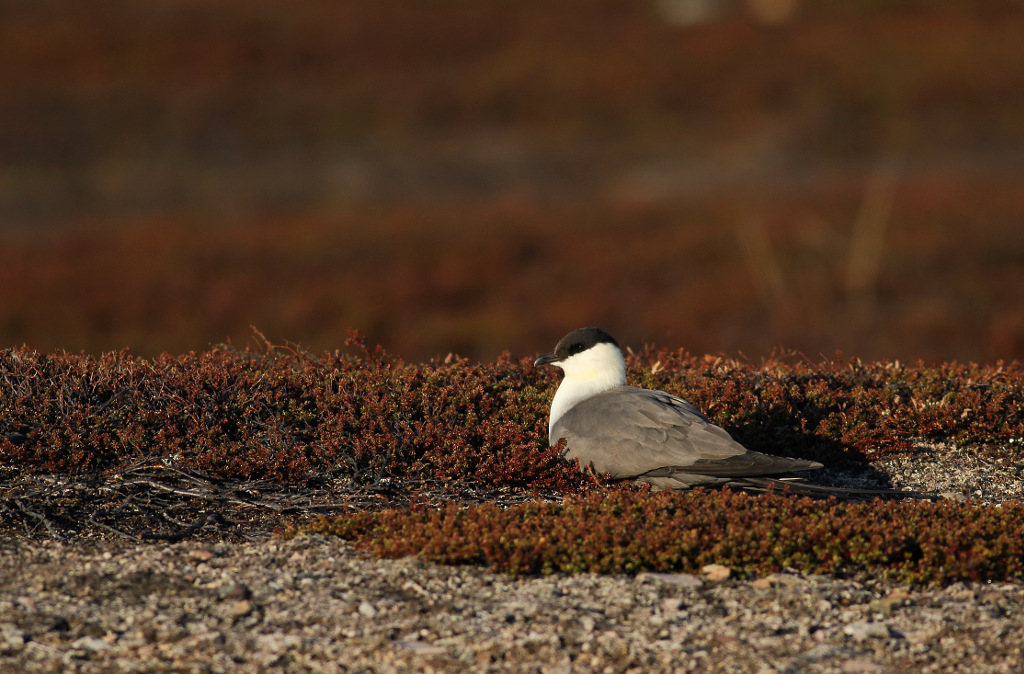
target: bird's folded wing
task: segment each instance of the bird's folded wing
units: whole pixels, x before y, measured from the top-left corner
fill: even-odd
[[[747,450],[686,401],[663,392],[623,386],[603,392],[575,405],[556,423],[551,436],[552,443],[563,437],[567,440],[567,458],[577,458],[582,466],[592,465],[597,473],[607,473],[616,478],[633,478],[641,475],[654,477],[688,473],[720,477],[764,475],[821,467],[814,462],[771,456]]]

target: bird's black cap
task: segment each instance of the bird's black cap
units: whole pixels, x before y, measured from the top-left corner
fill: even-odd
[[[575,330],[561,339],[556,346],[554,351],[543,355],[535,360],[534,365],[538,366],[558,362],[578,353],[585,351],[598,344],[607,343],[619,348],[617,341],[608,333],[600,328],[588,327]]]

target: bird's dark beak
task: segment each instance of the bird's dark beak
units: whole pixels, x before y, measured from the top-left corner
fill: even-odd
[[[542,365],[550,364],[558,361],[561,359],[554,353],[549,353],[541,356],[537,358],[534,362],[534,366],[538,367]]]

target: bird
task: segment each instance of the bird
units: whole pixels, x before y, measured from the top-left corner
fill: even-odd
[[[771,455],[745,448],[688,401],[666,392],[627,386],[625,360],[618,342],[607,332],[594,326],[572,331],[558,342],[554,350],[535,359],[534,366],[552,365],[563,370],[564,376],[551,402],[549,421],[549,446],[555,446],[564,437],[567,446],[562,456],[611,479],[650,484],[653,490],[683,490],[699,486],[730,486],[760,490],[791,484],[787,481],[798,477],[794,473],[822,468],[822,462]]]

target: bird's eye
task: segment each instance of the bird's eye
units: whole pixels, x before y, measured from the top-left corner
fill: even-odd
[[[584,349],[583,345],[579,343],[576,343],[569,346],[568,349],[569,354],[572,355],[582,352]]]

